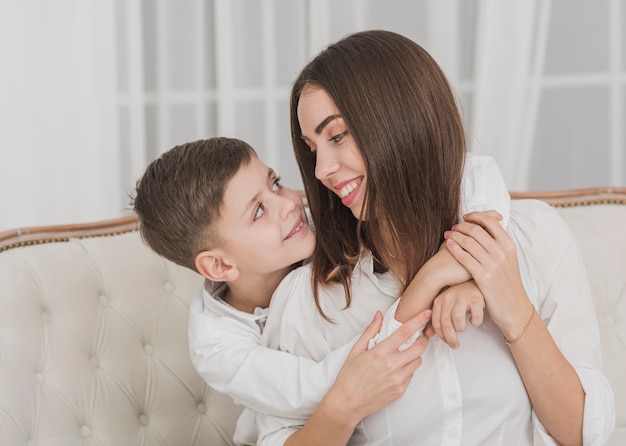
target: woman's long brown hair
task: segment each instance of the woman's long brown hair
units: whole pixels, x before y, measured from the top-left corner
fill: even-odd
[[[462,120],[454,94],[442,70],[427,52],[413,41],[393,32],[374,30],[352,34],[331,45],[306,65],[293,85],[290,106],[292,141],[317,234],[317,244],[312,260],[314,294],[319,311],[318,288],[320,283],[339,282],[346,289],[346,306],[350,305],[350,277],[357,258],[364,249],[370,250],[382,267],[390,270],[400,280],[403,290],[419,269],[438,250],[444,232],[456,222],[460,206],[460,187],[466,149],[465,135]],[[315,158],[303,140],[297,112],[300,95],[306,86],[321,87],[328,93],[339,110],[365,161],[367,177],[365,202],[366,214],[360,223],[346,206],[315,177]]]

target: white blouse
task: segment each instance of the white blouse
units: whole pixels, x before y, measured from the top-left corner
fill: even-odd
[[[403,396],[379,412],[366,418],[358,425],[349,445],[411,445],[415,444],[470,445],[507,445],[555,444],[535,416],[513,359],[500,331],[486,314],[485,322],[478,328],[471,327],[459,334],[460,348],[452,350],[437,337],[431,339],[420,366]],[[589,287],[581,256],[567,228],[558,215],[545,203],[533,200],[512,202],[507,230],[516,245],[522,277],[527,293],[562,352],[576,370],[586,393],[583,430],[584,445],[601,445],[607,440],[614,426],[614,404],[612,391],[601,371],[599,334]],[[344,297],[340,286],[329,288],[322,295],[323,309],[335,323],[329,323],[318,315],[311,298],[302,298],[301,289],[311,278],[308,268],[298,269],[282,283],[272,301],[262,341],[270,347],[319,360],[362,331],[376,309],[385,310],[395,294],[389,276],[373,274],[370,257],[364,257],[354,275],[359,289],[378,289],[380,294],[354,292],[352,307],[343,310]],[[257,415],[261,445],[279,445],[307,420],[303,418],[286,418]]]
[[[225,289],[224,284],[213,284],[207,281],[194,298],[190,307],[189,336],[190,356],[199,374],[216,390],[231,395],[237,402],[260,413],[259,423],[266,434],[263,444],[279,444],[310,415],[332,384],[354,341],[371,320],[376,309],[387,310],[384,327],[387,334],[396,328],[394,300],[397,295],[397,285],[389,276],[375,276],[371,270],[371,259],[364,257],[360,262],[353,285],[353,298],[359,296],[349,311],[339,312],[339,308],[334,309],[344,321],[341,329],[319,325],[316,333],[301,331],[302,346],[292,346],[302,354],[299,356],[261,346],[263,327],[268,313],[267,309],[257,309],[254,314],[242,313],[229,306],[220,297]],[[273,298],[265,341],[266,345],[279,345],[282,349],[281,339],[291,337],[279,329],[297,329],[302,320],[315,323],[317,312],[313,304],[307,268],[296,270],[283,282]],[[492,158],[481,156],[468,156],[463,182],[463,204],[461,214],[474,210],[497,209],[508,220],[509,195],[499,170]],[[596,368],[590,368],[588,381],[592,384],[585,385],[584,371],[578,370],[586,390],[594,390],[586,398],[585,432],[593,432],[585,438],[608,436],[605,420],[612,417],[612,395],[607,383],[595,385],[600,379]],[[253,413],[246,409],[239,422],[236,437],[240,443],[253,443],[257,440]],[[280,306],[293,301],[300,301],[304,306],[295,313],[307,310],[303,319],[295,318],[277,329],[274,325],[275,316],[282,319]],[[471,345],[461,337],[462,348],[453,352],[453,358],[468,353]],[[435,355],[437,341],[433,338],[425,355]],[[343,290],[339,290],[337,300],[343,308]],[[597,339],[584,341],[598,349]],[[359,427],[371,429],[369,419]],[[500,334],[492,336],[492,342],[502,339]],[[464,387],[464,401],[467,408],[467,391]],[[428,370],[422,365],[420,373],[426,374]],[[592,416],[596,417],[596,424],[588,422]],[[472,420],[463,413],[466,424]],[[274,415],[279,418],[266,417],[262,414]],[[441,345],[442,354],[447,347]],[[481,330],[488,328],[486,322]],[[453,407],[450,402],[445,407]],[[461,336],[468,336],[468,331]]]

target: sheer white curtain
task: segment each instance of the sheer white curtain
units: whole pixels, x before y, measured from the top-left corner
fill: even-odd
[[[480,0],[477,5],[473,103],[471,132],[474,150],[494,155],[502,168],[510,189],[517,190],[555,189],[626,185],[626,114],[626,4],[620,0],[599,0],[592,2],[580,0],[526,0],[522,2],[504,2],[497,0]]]
[[[495,156],[512,191],[626,185],[625,126],[626,74],[626,6],[622,0],[526,0],[517,2],[496,0],[164,0],[9,0],[0,2],[0,45],[3,68],[0,72],[0,167],[0,231],[14,227],[96,220],[129,213],[129,193],[148,162],[175,144],[220,134],[249,140],[266,162],[274,167],[290,187],[302,187],[291,149],[288,116],[288,101],[291,82],[308,59],[329,43],[357,30],[380,28],[399,32],[423,45],[438,60],[459,94],[473,150]]]
[[[530,79],[533,37],[540,42],[545,41],[545,33],[537,33],[534,25],[536,1],[532,0],[517,2],[503,2],[499,0],[482,0],[477,9],[474,75],[474,99],[471,113],[473,124],[469,132],[472,139],[472,151],[493,155],[500,165],[509,187],[515,190],[525,190],[527,186],[527,173],[533,132],[529,126],[534,120],[536,104],[536,90],[531,89]]]
[[[3,59],[0,75],[0,167],[0,231],[14,227],[93,220],[119,214],[119,163],[117,131],[114,35],[115,29],[113,4],[108,1],[59,0],[54,2],[30,0],[1,1],[0,8],[0,53]]]

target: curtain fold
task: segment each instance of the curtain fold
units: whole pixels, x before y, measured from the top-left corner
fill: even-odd
[[[474,75],[475,86],[472,110],[472,125],[470,132],[472,151],[493,155],[501,168],[510,190],[526,190],[528,181],[526,173],[531,154],[530,145],[526,142],[532,139],[530,121],[534,118],[533,104],[530,100],[531,85],[530,81],[532,54],[535,32],[535,0],[528,0],[521,2],[503,2],[499,0],[483,0],[478,2],[477,9]]]
[[[0,112],[2,127],[0,134],[0,210],[0,231],[14,227],[87,221],[121,215],[119,165],[114,7],[112,1],[87,2],[80,0],[64,0],[49,2],[23,0],[2,3],[0,7],[0,52],[3,56],[3,68],[0,72],[1,97]]]

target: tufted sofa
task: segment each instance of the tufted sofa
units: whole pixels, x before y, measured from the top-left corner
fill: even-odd
[[[189,302],[200,282],[200,276],[160,258],[145,247],[138,236],[136,218],[131,216],[92,224],[30,228],[0,233],[0,445],[20,446],[127,445],[216,446],[229,445],[235,421],[240,410],[231,399],[212,390],[199,378],[189,360],[186,335]],[[610,445],[626,445],[626,188],[544,193],[516,193],[513,198],[539,198],[550,202],[569,225],[584,254],[593,291],[601,334],[605,371],[616,395],[617,426]]]

